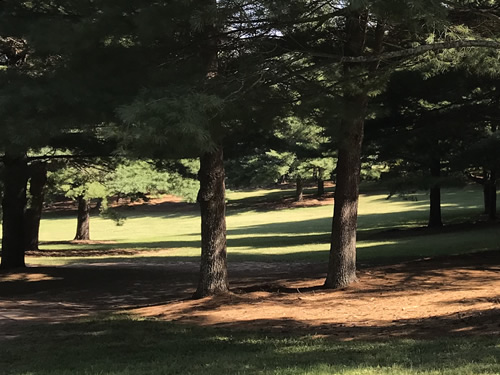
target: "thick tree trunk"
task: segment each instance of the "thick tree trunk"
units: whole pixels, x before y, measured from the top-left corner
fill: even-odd
[[[77,229],[76,234],[74,240],[90,240],[90,205],[87,199],[83,196],[78,196],[78,210],[77,225]]]
[[[430,189],[430,212],[428,226],[430,228],[435,228],[443,226],[442,222],[441,211],[441,197],[440,184],[436,182]],[[441,163],[439,158],[434,158],[431,162],[430,173],[433,178],[439,178],[441,175]]]
[[[229,289],[227,271],[226,247],[225,194],[225,173],[223,159],[223,149],[221,144],[215,151],[204,153],[200,158],[200,169],[199,173],[200,187],[198,195],[198,201],[200,205],[201,215],[202,248],[199,280],[197,290],[192,297],[197,298],[226,293]],[[218,59],[219,47],[218,31],[215,19],[213,23],[209,23],[204,26],[201,37],[200,55],[205,69],[207,83],[218,76],[219,70],[219,63]],[[204,6],[217,8],[217,0],[202,0]],[[215,117],[212,121],[219,121]]]
[[[198,195],[198,201],[200,205],[201,216],[202,251],[201,255],[200,276],[197,290],[194,295],[194,298],[201,298],[207,296],[226,293],[228,289],[227,263],[226,256],[226,228],[225,211],[226,207],[225,200],[225,173],[223,159],[223,150],[220,148],[213,152],[205,153],[200,159],[200,169],[199,173],[200,187]]]
[[[318,178],[317,181],[317,196],[319,197],[323,197],[325,193],[324,182],[325,181],[321,178]]]
[[[25,237],[24,219],[26,204],[26,194],[28,174],[27,158],[25,154],[10,154],[6,153],[4,157],[4,174],[3,179],[4,187],[4,191],[2,203],[3,213],[3,226],[1,269],[11,269],[25,267]]]
[[[352,114],[352,118],[343,120],[341,126],[341,142],[338,155],[337,174],[337,181],[335,190],[334,209],[331,244],[327,278],[325,282],[325,288],[343,288],[356,281],[356,240],[357,218],[361,161],[361,150],[364,126],[364,114],[366,109],[367,97],[363,94],[344,99],[349,111],[356,109]]]
[[[340,141],[336,174],[336,183],[331,243],[327,277],[325,283],[325,288],[344,288],[357,280],[356,271],[356,240],[357,216],[361,162],[361,151],[364,129],[364,125],[368,96],[362,87],[355,88],[347,87],[344,93],[344,112],[340,130]],[[344,49],[346,56],[360,56],[364,53],[368,20],[367,11],[354,11],[346,17],[346,41]],[[381,52],[384,31],[383,24],[377,25],[375,55]],[[352,65],[344,63],[344,75],[348,78],[351,74]],[[377,70],[377,64],[365,66],[369,70]],[[359,65],[354,69],[359,69]]]
[[[47,172],[46,163],[40,162],[35,162],[29,167],[30,181],[30,186],[29,190],[31,198],[30,206],[27,209],[25,215],[25,250],[39,250],[39,231],[44,199],[44,190],[47,179]]]
[[[301,177],[302,176],[297,176],[296,181],[296,201],[298,202],[302,202],[303,200],[303,181]]]

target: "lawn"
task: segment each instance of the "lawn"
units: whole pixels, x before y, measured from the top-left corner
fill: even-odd
[[[340,341],[313,335],[304,336],[291,332],[275,335],[261,333],[235,332],[178,325],[166,322],[116,317],[59,325],[33,327],[28,336],[11,339],[0,346],[0,370],[7,375],[95,375],[230,374],[336,375],[477,375],[481,374],[496,375],[500,374],[500,343],[497,338],[449,338],[426,340],[402,339],[363,341]]]
[[[461,257],[448,255],[500,248],[498,224],[473,224],[481,216],[482,196],[480,189],[444,190],[443,197],[443,220],[449,225],[440,232],[424,230],[428,213],[428,196],[418,193],[412,201],[374,193],[361,195],[358,240],[359,262],[364,266],[356,287],[340,291],[321,290],[328,253],[332,204],[288,209],[274,203],[293,195],[293,191],[269,190],[230,192],[228,214],[228,252],[233,295],[193,301],[188,298],[193,291],[199,254],[199,218],[195,207],[169,205],[169,210],[128,210],[128,218],[123,226],[93,216],[91,226],[92,244],[70,244],[77,220],[69,214],[46,215],[41,226],[42,249],[64,253],[75,249],[82,253],[100,250],[101,256],[49,257],[28,257],[28,263],[42,265],[17,274],[0,274],[0,374],[12,375],[280,374],[405,375],[500,375],[500,347],[498,319],[499,254],[493,251]],[[403,260],[435,256],[448,257],[396,265]],[[105,254],[117,250],[145,250],[122,256]],[[257,261],[250,268],[244,261]]]
[[[480,216],[482,209],[482,193],[479,188],[444,190],[442,200],[444,223],[452,225],[441,233],[414,230],[406,232],[402,230],[425,226],[428,214],[428,196],[424,193],[416,194],[413,201],[395,197],[388,200],[386,194],[365,194],[360,197],[358,243],[358,259],[361,264],[404,260],[413,258],[465,253],[474,250],[485,250],[498,248],[500,241],[500,232],[496,226],[481,225],[453,228],[454,224],[465,221],[473,222]],[[293,195],[293,191],[284,191],[276,189],[245,192],[228,192],[229,207],[227,220],[229,261],[298,261],[321,262],[327,259],[333,206],[329,204],[310,207],[279,209],[268,203]],[[159,262],[166,257],[173,259],[195,259],[199,256],[200,240],[200,219],[195,207],[190,210],[178,210],[169,207],[166,211],[152,210],[145,212],[138,208],[127,211],[128,218],[123,226],[116,226],[114,222],[93,216],[91,223],[91,239],[98,241],[112,241],[113,243],[78,245],[63,243],[74,236],[76,221],[72,216],[50,216],[42,221],[41,232],[42,249],[58,250],[75,249],[138,249],[163,250],[156,256],[149,251],[147,255],[152,261]],[[49,259],[27,259],[38,264],[63,264],[76,259],[53,257]]]

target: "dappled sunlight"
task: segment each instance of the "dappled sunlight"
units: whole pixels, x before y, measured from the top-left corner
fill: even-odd
[[[357,248],[362,249],[369,250],[367,249],[376,251],[379,246],[397,245],[399,243],[395,241],[382,241],[378,242],[372,241],[359,241],[357,244]]]
[[[175,259],[185,257],[198,259],[200,251],[200,220],[196,211],[175,210],[174,205],[171,211],[163,213],[158,211],[141,213],[134,210],[122,226],[116,226],[113,221],[91,217],[91,243],[74,244],[69,241],[74,235],[76,219],[66,216],[41,221],[41,252],[29,254],[28,262],[40,264],[66,264],[65,257],[82,256],[87,261],[98,262],[100,257],[118,261],[122,258],[154,257]],[[426,193],[418,193],[416,202],[395,196],[388,200],[386,194],[365,194],[360,197],[360,213],[358,225],[358,260],[363,263],[381,260],[385,262],[391,259],[396,262],[407,258],[466,252],[472,249],[492,249],[500,245],[500,237],[495,230],[479,227],[464,234],[462,229],[444,228],[440,231],[428,232],[424,231],[428,216],[428,197]],[[229,207],[227,220],[228,236],[228,253],[232,261],[255,260],[260,256],[269,261],[278,261],[281,253],[283,259],[325,261],[329,250],[333,205],[283,209],[240,210]],[[482,194],[481,189],[443,190],[443,219],[445,223],[471,219],[478,216],[482,210],[470,208],[481,204]],[[293,190],[271,189],[273,190],[239,191],[229,193],[230,199],[249,200],[271,198],[276,194],[292,194]],[[464,209],[457,210],[460,201]],[[40,259],[48,255],[54,259]],[[414,232],[414,228],[424,228]]]
[[[62,280],[61,278],[52,276],[48,274],[42,273],[30,273],[19,272],[13,273],[0,274],[0,282],[38,282],[43,281]]]
[[[5,298],[0,299],[0,332],[4,332],[0,337],[0,343],[3,335],[10,337],[8,327],[14,324],[21,325],[45,322],[58,323],[75,319],[79,319],[85,317],[95,314],[95,310],[90,305],[86,303],[59,301],[46,301],[38,299],[31,299],[17,298],[15,299]]]
[[[466,332],[491,335],[500,334],[498,322],[500,311],[500,268],[498,254],[484,257],[484,265],[481,260],[482,256],[423,261],[392,267],[384,267],[362,271],[359,276],[360,282],[345,290],[333,291],[321,289],[323,280],[311,278],[302,280],[280,279],[271,284],[256,284],[252,288],[240,289],[236,286],[233,294],[196,300],[174,301],[152,307],[147,307],[134,310],[140,316],[179,321],[187,323],[221,327],[235,327],[253,330],[277,331],[299,329],[306,332],[319,332],[357,338],[367,338],[381,336],[434,335],[437,331],[449,334]]]
[[[255,325],[283,326],[279,334],[252,332],[238,332],[221,329],[202,328],[153,320],[135,319],[129,316],[115,316],[110,318],[81,321],[63,325],[41,326],[34,327],[32,336],[23,333],[9,338],[9,345],[4,345],[0,354],[16,355],[21,359],[27,340],[35,349],[29,355],[30,361],[18,363],[19,373],[56,374],[70,373],[85,374],[114,374],[118,375],[199,373],[210,374],[325,374],[365,375],[386,374],[427,375],[497,374],[499,366],[495,359],[497,346],[494,338],[455,337],[423,339],[394,338],[389,340],[382,336],[373,335],[366,341],[368,329],[361,329],[355,332],[356,338],[346,335],[342,326],[319,326],[316,333],[307,335],[302,332],[302,322],[284,318],[267,321],[255,321]],[[470,335],[473,327],[456,328],[465,331]],[[414,331],[414,327],[409,327],[408,332]]]

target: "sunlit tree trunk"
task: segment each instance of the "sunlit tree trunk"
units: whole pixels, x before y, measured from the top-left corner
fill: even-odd
[[[78,203],[77,224],[77,229],[76,234],[74,240],[90,240],[90,205],[88,200],[82,195],[77,198]]]

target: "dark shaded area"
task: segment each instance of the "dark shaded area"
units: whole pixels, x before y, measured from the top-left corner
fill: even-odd
[[[24,218],[27,199],[28,166],[27,161],[26,154],[21,152],[11,154],[6,152],[3,159],[4,166],[2,175],[3,183],[2,212],[2,234],[1,269],[12,269],[25,267],[25,218]]]
[[[194,290],[198,269],[198,262],[170,262],[160,265],[153,265],[144,260],[143,264],[82,266],[76,267],[37,267],[28,269],[21,273],[0,273],[4,277],[11,276],[13,281],[0,282],[0,299],[5,303],[12,303],[12,309],[0,312],[0,330],[3,336],[11,335],[28,322],[62,321],[99,312],[114,312],[133,308],[166,304],[189,298]],[[352,338],[363,339],[386,336],[405,337],[435,337],[441,335],[490,335],[500,333],[500,308],[487,310],[470,310],[465,314],[456,314],[419,319],[393,321],[390,326],[373,322],[368,325],[356,326],[347,322],[310,326],[307,322],[293,321],[288,318],[272,320],[236,320],[219,325],[229,328],[305,334],[321,333],[344,339]],[[451,257],[438,257],[433,259],[409,262],[398,265],[364,269],[360,275],[361,279],[371,272],[378,272],[382,275],[401,274],[398,284],[384,283],[371,289],[348,289],[343,298],[357,298],[358,293],[371,294],[378,299],[389,296],[405,296],[417,291],[438,289],[444,292],[458,290],[464,286],[459,282],[464,280],[463,270],[484,270],[500,272],[500,250]],[[266,265],[262,263],[250,264],[242,263],[229,268],[230,283],[234,297],[225,297],[204,300],[194,308],[190,307],[183,312],[184,316],[197,317],[197,309],[216,309],[220,306],[256,303],[256,299],[250,299],[245,296],[255,291],[263,291],[275,294],[295,294],[300,297],[321,291],[331,298],[340,292],[322,290],[321,285],[326,269],[326,264],[295,263]],[[303,280],[318,280],[317,286],[298,289],[289,286]],[[442,278],[437,277],[442,270],[455,271],[446,283],[442,285]],[[471,303],[474,301],[452,301],[451,303]],[[485,273],[484,284],[491,281]],[[475,282],[483,282],[477,276]]]
[[[31,197],[29,206],[25,209],[25,250],[39,250],[39,231],[45,195],[45,186],[47,182],[47,164],[44,162],[33,162],[29,167],[29,192]]]
[[[204,329],[157,321],[135,321],[118,317],[113,319],[58,325],[34,327],[34,334],[28,343],[23,335],[9,339],[9,345],[0,345],[0,361],[3,371],[20,373],[35,372],[40,375],[59,373],[88,374],[97,372],[118,374],[142,373],[155,373],[176,374],[180,373],[229,374],[269,374],[279,372],[309,373],[313,368],[334,373],[370,368],[402,369],[402,371],[432,372],[453,371],[472,364],[488,367],[493,374],[499,367],[495,360],[495,346],[499,343],[496,338],[467,339],[449,338],[438,340],[374,340],[367,342],[330,340],[337,337],[335,333],[323,338],[302,337],[295,329],[278,334],[238,333],[217,329]],[[30,349],[30,360],[25,362],[23,349]]]

